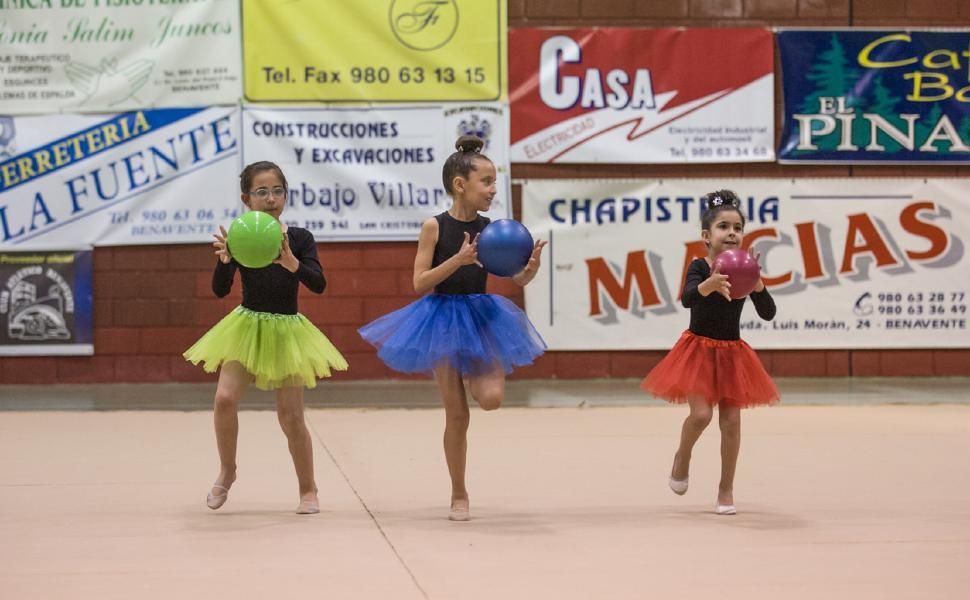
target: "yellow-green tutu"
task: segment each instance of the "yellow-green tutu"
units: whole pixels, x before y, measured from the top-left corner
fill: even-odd
[[[254,377],[256,386],[261,389],[272,390],[288,386],[315,387],[317,379],[331,376],[331,370],[345,371],[349,364],[326,336],[301,314],[288,315],[253,311],[239,305],[183,353],[184,358],[195,365],[202,363],[205,372],[214,373],[224,362],[237,361]]]

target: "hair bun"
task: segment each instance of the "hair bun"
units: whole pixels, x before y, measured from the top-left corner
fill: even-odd
[[[707,199],[707,208],[711,209],[722,206],[730,206],[736,208],[740,208],[741,203],[740,200],[734,192],[730,190],[717,190],[706,195]]]
[[[455,148],[460,152],[480,152],[484,146],[484,140],[483,140],[477,136],[471,135],[466,135],[459,137],[455,144]]]

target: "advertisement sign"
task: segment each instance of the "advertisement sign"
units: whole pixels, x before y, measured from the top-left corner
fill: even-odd
[[[251,101],[365,101],[369,102],[442,101],[496,101],[506,99],[506,0],[369,0],[365,2],[280,2],[269,0],[244,0],[245,97]]]
[[[0,252],[0,356],[93,355],[92,321],[92,275],[93,251],[86,250],[75,252],[44,252],[22,253]]]
[[[492,160],[497,170],[497,192],[487,216],[493,219],[508,218],[511,214],[507,136],[508,126],[507,107],[499,103],[420,106],[394,106],[353,109],[270,108],[244,107],[242,119],[245,163],[269,159],[279,164],[288,180],[289,196],[281,221],[311,230],[318,241],[385,241],[416,240],[424,220],[447,209],[452,203],[442,183],[442,167],[461,135],[475,134],[487,142],[482,152]]]
[[[64,115],[0,118],[0,130],[10,134],[0,137],[0,251],[61,250],[98,246],[210,242],[219,225],[229,222],[242,208],[238,181],[239,167],[238,107],[207,108],[142,110],[108,115]]]
[[[970,303],[970,263],[965,256],[970,238],[970,205],[965,201],[966,181],[958,179],[855,179],[631,180],[529,180],[523,184],[523,222],[537,238],[549,240],[542,271],[526,289],[526,311],[552,350],[669,349],[689,323],[689,312],[679,300],[689,262],[708,253],[700,234],[703,194],[725,188],[738,192],[746,220],[744,246],[759,254],[763,278],[777,305],[777,315],[772,322],[761,321],[748,300],[741,317],[741,334],[755,349],[911,348],[970,347],[967,308]]]
[[[0,12],[0,115],[66,112],[113,112],[153,107],[193,106],[237,103],[242,88],[239,7],[235,0],[198,0],[191,2],[163,2],[100,0],[37,0],[29,2],[1,2]]]
[[[970,60],[967,49],[970,45],[970,30],[929,31],[853,30],[781,31],[778,36],[782,67],[785,119],[779,157],[781,163],[970,163]]]
[[[523,28],[510,32],[510,101],[513,113],[511,161],[539,163],[676,163],[765,162],[774,160],[773,39],[768,29],[643,29],[623,28],[537,29]]]

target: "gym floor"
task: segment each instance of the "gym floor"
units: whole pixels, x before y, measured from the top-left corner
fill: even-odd
[[[468,479],[473,521],[459,524],[446,520],[450,488],[440,442],[444,416],[429,382],[325,383],[307,394],[307,421],[312,433],[322,513],[296,516],[297,483],[269,393],[251,391],[240,414],[239,477],[224,508],[211,512],[203,501],[218,468],[211,417],[212,385],[0,387],[0,594],[0,598],[296,598],[607,598],[964,599],[970,592],[970,379],[778,379],[783,398],[780,406],[743,411],[741,454],[735,492],[738,516],[713,515],[719,465],[717,421],[707,429],[695,451],[688,494],[678,498],[667,487],[667,477],[685,409],[642,397],[635,380],[510,382],[506,407],[490,414],[474,408],[469,435]]]

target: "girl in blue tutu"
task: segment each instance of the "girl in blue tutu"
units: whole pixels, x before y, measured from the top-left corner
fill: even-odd
[[[477,259],[478,236],[490,220],[478,213],[488,210],[496,193],[496,168],[480,151],[485,143],[475,136],[462,136],[456,143],[457,151],[446,160],[443,169],[443,186],[453,199],[451,209],[425,221],[420,232],[414,266],[413,284],[417,293],[434,292],[403,308],[379,318],[359,330],[362,337],[379,349],[378,356],[390,367],[400,372],[434,374],[445,410],[444,450],[452,484],[450,520],[469,521],[469,501],[465,483],[467,443],[466,436],[470,418],[464,384],[466,380],[472,396],[483,410],[497,410],[504,399],[506,375],[516,367],[530,364],[546,350],[544,341],[523,312],[506,298],[486,293],[487,273]],[[541,251],[546,242],[537,240],[528,264],[512,279],[523,287],[534,278],[539,267]]]
[[[220,461],[220,471],[207,498],[207,507],[216,510],[227,501],[229,489],[236,478],[236,449],[238,433],[238,407],[247,386],[251,383],[264,390],[275,390],[278,420],[286,436],[298,479],[300,501],[296,512],[300,514],[319,513],[319,506],[313,468],[312,442],[304,421],[303,389],[315,387],[317,378],[329,377],[332,369],[346,370],[348,365],[341,354],[317,328],[298,312],[297,297],[300,283],[318,295],[324,291],[326,283],[318,258],[314,236],[306,229],[284,226],[280,257],[267,267],[255,269],[244,267],[232,258],[226,245],[226,230],[221,227],[214,243],[217,260],[212,282],[214,294],[221,298],[229,294],[235,273],[239,270],[242,287],[243,303],[219,322],[183,354],[193,365],[202,362],[205,372],[220,371],[214,402],[215,431]],[[287,202],[287,182],[280,168],[275,163],[263,161],[248,165],[240,175],[242,200],[250,209],[265,212],[278,220]]]

